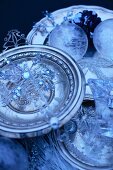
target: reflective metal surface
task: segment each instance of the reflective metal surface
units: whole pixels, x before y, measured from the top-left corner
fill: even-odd
[[[78,13],[84,11],[82,10],[87,10],[96,12],[101,19],[103,21],[110,18],[113,18],[113,11],[111,10],[106,9],[102,7],[95,6],[91,6],[79,5],[77,6],[73,6],[66,8],[58,10],[50,14],[47,14],[46,17],[41,20],[34,25],[32,30],[29,33],[27,37],[27,43],[30,44],[43,44],[47,43],[47,40],[50,33],[56,26],[57,24],[60,25],[64,20],[74,18],[74,16]],[[86,81],[86,83],[89,78],[95,78],[93,79],[99,78],[103,78],[101,79],[108,78],[112,78],[113,80],[113,73],[112,69],[113,65],[113,62],[110,61],[104,58],[104,59],[93,49],[89,49],[89,50],[84,57],[84,58],[79,61],[78,62],[83,71],[85,75]],[[91,99],[92,97],[92,93],[89,86],[87,84],[86,87],[86,97]],[[106,71],[107,69],[107,73]]]
[[[94,101],[89,101],[85,100],[82,105],[78,112],[78,116],[73,117],[72,120],[65,124],[63,128],[60,129],[60,138],[57,133],[54,133],[53,138],[53,139],[56,143],[57,149],[60,155],[71,165],[75,168],[77,168],[81,170],[112,170],[113,168],[112,155],[112,149],[113,151],[112,144],[113,140],[110,138],[103,137],[101,133],[99,133],[98,122],[96,119],[96,116],[95,105]]]
[[[58,23],[58,25],[62,23],[62,22],[65,18],[66,17],[71,18],[76,14],[79,12],[83,12],[81,11],[86,10],[94,11],[99,15],[97,16],[101,17],[102,21],[111,18],[113,18],[113,11],[102,7],[94,6],[77,5],[75,6],[73,6],[66,8],[58,10],[52,13],[41,20],[34,25],[33,28],[29,33],[27,37],[27,43],[30,44],[43,44],[45,40],[48,35],[56,26]]]
[[[82,102],[84,96],[85,86],[85,81],[84,76],[76,62],[72,59],[66,54],[54,48],[49,47],[41,45],[28,45],[12,49],[2,53],[0,56],[0,109],[0,134],[5,136],[18,138],[35,136],[45,134],[49,132],[52,128],[55,129],[60,127],[73,117],[76,113]]]

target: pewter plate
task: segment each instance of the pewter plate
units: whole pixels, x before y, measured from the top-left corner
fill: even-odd
[[[45,134],[49,132],[52,128],[56,128],[60,127],[68,121],[75,115],[82,102],[84,96],[85,86],[85,80],[84,76],[76,62],[72,59],[66,54],[60,51],[50,47],[41,45],[28,45],[15,48],[7,51],[0,54],[0,103],[0,134],[5,136],[17,138],[28,137]]]
[[[50,17],[46,17],[41,20],[34,25],[32,30],[29,33],[27,37],[27,43],[30,44],[44,44],[51,31],[54,29],[57,24],[59,24],[59,25],[63,22],[64,18],[73,18],[76,13],[81,12],[84,10],[91,10],[96,12],[101,19],[102,21],[111,18],[113,18],[113,11],[111,10],[106,9],[102,7],[95,6],[91,6],[79,5],[77,6],[73,6],[66,8],[58,10],[52,13]],[[97,51],[91,51],[87,53],[86,53],[85,57],[79,61],[79,65],[80,65],[85,75],[86,81],[86,83],[89,78],[96,78],[103,79],[108,78],[113,79],[113,62],[109,61],[106,59],[100,58],[102,57],[95,52]],[[92,94],[90,89],[88,85],[86,87],[86,97],[91,98],[92,98]]]

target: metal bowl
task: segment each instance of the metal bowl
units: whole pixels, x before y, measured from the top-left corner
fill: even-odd
[[[20,138],[24,137],[28,137],[40,135],[48,133],[52,128],[57,128],[63,125],[73,117],[76,113],[82,102],[84,96],[85,86],[85,81],[84,76],[76,62],[73,59],[63,52],[51,47],[40,45],[28,45],[15,48],[7,51],[0,54],[0,86],[1,90],[0,97],[0,134],[9,137]]]

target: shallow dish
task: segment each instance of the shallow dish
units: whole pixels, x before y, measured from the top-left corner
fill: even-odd
[[[5,136],[18,138],[35,136],[45,134],[49,132],[52,129],[60,127],[73,117],[80,106],[84,96],[85,86],[85,81],[84,76],[79,67],[68,55],[60,51],[50,47],[41,45],[28,45],[15,48],[7,51],[0,54],[0,113],[0,134]]]

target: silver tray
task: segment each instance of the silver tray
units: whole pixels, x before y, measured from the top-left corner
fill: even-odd
[[[55,11],[56,12],[51,13],[50,17],[48,16],[42,19],[34,25],[32,30],[29,33],[27,37],[27,43],[30,44],[44,44],[50,32],[54,29],[57,24],[61,24],[65,18],[73,18],[73,16],[79,12],[81,12],[84,10],[91,10],[96,12],[101,19],[102,21],[111,18],[113,18],[113,11],[111,10],[106,9],[102,7],[95,6],[91,6],[79,5],[77,6],[73,6]],[[106,60],[108,59],[102,58],[101,58],[96,51],[92,51],[91,49],[91,51],[86,53],[85,57],[78,63],[81,67],[85,75],[86,81],[86,83],[89,78],[96,78],[103,79],[108,78],[113,79],[113,62]],[[91,99],[93,98],[92,95],[91,91],[88,85],[86,85],[86,97]]]
[[[76,62],[71,59],[68,55],[60,51],[53,48],[47,46],[35,45],[28,45],[15,48],[7,51],[0,54],[0,92],[0,134],[4,136],[18,138],[35,136],[45,134],[49,132],[52,129],[60,127],[70,120],[76,113],[81,104],[84,97],[85,85],[85,81],[84,76]],[[1,95],[5,102],[5,106],[1,101]]]

